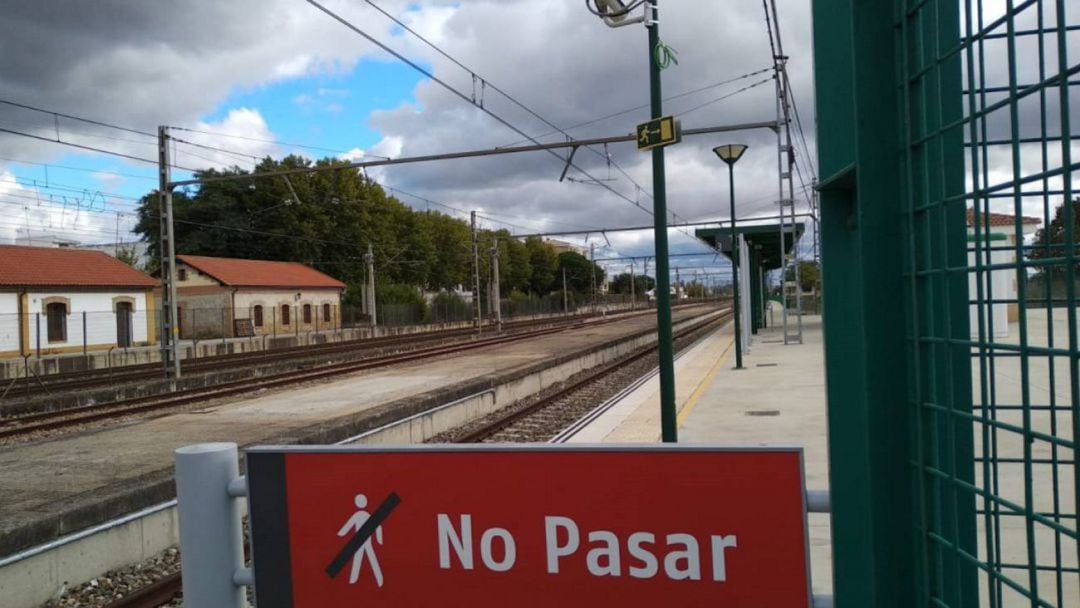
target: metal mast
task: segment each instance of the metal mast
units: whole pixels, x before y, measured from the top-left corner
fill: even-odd
[[[158,131],[159,179],[159,206],[158,213],[160,225],[160,269],[162,292],[160,352],[166,378],[174,382],[181,377],[181,369],[178,352],[179,329],[177,319],[175,242],[173,220],[173,208],[170,163],[168,150],[169,138],[166,126],[159,126]]]
[[[774,68],[775,72],[777,123],[778,188],[780,213],[781,295],[783,319],[784,344],[802,344],[801,294],[799,287],[799,274],[797,250],[798,235],[795,210],[794,177],[795,150],[791,132],[791,111],[786,64],[787,58],[783,52],[775,4],[775,0],[770,0],[766,14],[767,20],[771,15],[770,36],[775,28]],[[785,250],[790,235],[792,252],[789,256]],[[791,279],[787,276],[791,267]],[[794,315],[794,325],[791,319]]]

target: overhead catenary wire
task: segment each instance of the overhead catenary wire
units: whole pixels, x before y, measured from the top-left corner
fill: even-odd
[[[770,67],[760,69],[732,78],[663,98],[664,102],[673,101],[754,76],[767,72],[771,72],[774,68]],[[643,109],[649,108],[650,104],[646,103],[565,127],[565,131],[568,131],[595,124]],[[540,139],[562,132],[558,129],[536,136]],[[507,147],[514,146],[530,140],[521,139],[500,147]]]
[[[0,133],[5,133],[13,135],[25,137],[50,143],[54,143],[89,151],[95,152],[154,165],[158,165],[157,161],[102,148],[66,141],[59,138],[54,139],[38,135],[0,127]],[[170,165],[184,171],[195,172],[196,170],[176,165]]]
[[[463,100],[469,103],[519,135],[528,139],[538,145],[539,141],[497,114],[482,106],[474,103],[470,97],[423,67],[378,40],[344,18],[324,6],[315,0],[305,0],[310,4],[349,29],[403,62]],[[604,188],[648,214],[652,216],[652,211],[644,207],[637,201],[616,190],[605,184],[601,184]],[[595,181],[595,177],[584,169],[572,163],[568,163],[588,178]],[[544,150],[562,163],[567,163],[565,159],[551,149]]]
[[[94,169],[47,163],[26,160],[0,156],[0,160],[11,163],[40,166],[47,169],[54,168],[64,170],[113,175],[120,177],[157,181],[156,177],[145,175],[140,175],[105,169]]]
[[[344,150],[311,145],[259,138],[237,134],[196,129],[187,127],[173,126],[168,126],[168,129],[187,132],[246,141],[278,145],[282,147],[304,149],[341,154],[346,154],[351,152],[351,150]],[[389,157],[372,154],[365,151],[363,156],[370,156],[376,158],[388,160]]]

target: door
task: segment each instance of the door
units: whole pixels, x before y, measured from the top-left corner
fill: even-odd
[[[131,303],[125,302],[118,302],[116,306],[117,338],[117,346],[125,348],[130,347],[132,343],[133,328],[132,327],[132,316],[133,308]]]

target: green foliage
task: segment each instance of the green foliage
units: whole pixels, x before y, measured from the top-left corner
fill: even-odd
[[[455,293],[443,291],[437,294],[432,300],[428,308],[428,320],[435,322],[442,322],[466,320],[472,317],[472,310],[470,304]]]
[[[801,291],[805,292],[820,291],[821,283],[821,277],[819,264],[814,261],[798,261],[799,282]],[[786,280],[790,281],[794,280],[794,267],[789,267],[786,271]]]
[[[137,257],[135,247],[120,247],[116,252],[116,259],[134,268],[137,268]]]
[[[554,287],[562,288],[557,284],[559,263],[558,257],[551,245],[543,242],[539,237],[532,237],[525,240],[524,246],[528,256],[528,261],[531,269],[528,290],[535,294],[543,294],[548,292]]]
[[[1027,256],[1031,259],[1035,260],[1065,257],[1066,227],[1066,208],[1064,203],[1056,208],[1054,217],[1050,223],[1037,231],[1031,246],[1028,250]],[[1080,196],[1072,201],[1072,229],[1073,241],[1080,239]],[[1039,274],[1049,273],[1053,277],[1058,278],[1066,276],[1067,264],[1056,264],[1039,268]],[[1080,263],[1074,268],[1080,270]]]
[[[594,280],[590,278],[590,268],[595,276],[595,284],[598,289],[604,278],[604,272],[601,267],[591,262],[584,256],[575,252],[563,252],[558,255],[558,274],[565,270],[568,290],[579,293],[591,294]]]
[[[631,292],[631,276],[628,272],[615,276],[610,283],[609,289],[612,293],[629,295]],[[634,275],[633,282],[634,288],[633,293],[640,296],[652,289],[655,285],[655,281],[652,277],[639,275]]]
[[[703,298],[706,294],[706,289],[704,285],[695,281],[685,285],[684,289],[687,296],[691,298]]]

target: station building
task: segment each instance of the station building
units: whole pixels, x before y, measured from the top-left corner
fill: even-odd
[[[993,270],[969,273],[969,292],[973,301],[979,298],[979,284],[981,280],[983,307],[987,337],[1004,338],[1009,336],[1009,324],[1019,320],[1018,289],[1016,266],[1018,262],[1016,254],[1017,245],[1016,216],[1002,213],[980,213],[976,230],[974,210],[967,209],[968,267],[975,268],[980,258],[983,266],[993,265]],[[1021,228],[1020,233],[1025,239],[1039,228],[1041,219],[1022,215],[1019,219]],[[979,304],[971,304],[969,317],[970,329],[972,338],[979,338]],[[983,237],[984,245],[981,249],[975,246],[978,239],[977,233]]]
[[[156,316],[148,313],[155,308],[154,290],[158,283],[151,277],[102,252],[61,248],[0,245],[0,358],[87,352],[119,347],[142,346],[157,343]]]
[[[257,336],[340,329],[341,325],[341,300],[346,284],[300,263],[184,255],[177,255],[177,298],[180,335],[182,339]]]

